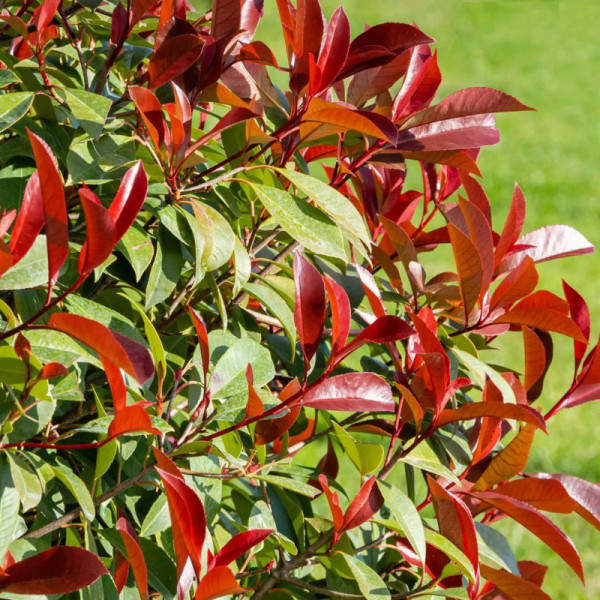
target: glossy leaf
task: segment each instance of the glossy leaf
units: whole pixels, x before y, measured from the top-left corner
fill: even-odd
[[[112,331],[98,322],[79,315],[63,313],[54,313],[48,321],[48,327],[67,334],[91,348],[136,379],[141,384],[147,382],[154,375],[154,367],[151,356],[146,348],[140,344],[116,332]]]
[[[493,507],[501,511],[525,527],[556,552],[572,569],[583,582],[584,578],[582,564],[578,553],[570,538],[550,520],[530,505],[515,499],[492,492],[478,492],[477,497]]]
[[[28,130],[29,139],[32,146],[35,160],[38,168],[40,189],[43,203],[45,231],[48,251],[48,272],[49,276],[48,299],[51,295],[52,288],[58,279],[60,269],[65,262],[69,254],[68,222],[63,184],[55,158],[47,144],[38,136]]]
[[[115,243],[119,241],[132,225],[143,205],[146,197],[148,186],[148,180],[143,166],[142,161],[138,161],[135,165],[128,170],[124,176],[122,182],[116,195],[108,210],[109,214],[115,222]]]
[[[199,581],[194,600],[210,600],[221,597],[242,593],[247,590],[241,586],[228,566],[220,566],[212,569]]]
[[[183,34],[174,36],[167,39],[155,50],[148,65],[148,72],[150,80],[150,88],[155,89],[179,76],[191,67],[200,57],[202,53],[204,45],[204,41],[198,36],[190,34]]]
[[[206,533],[206,517],[202,503],[194,491],[182,480],[165,471],[156,468],[165,487],[173,529],[177,559],[181,569],[189,557],[194,565],[197,575],[201,570],[201,555]]]
[[[391,412],[395,411],[396,406],[390,386],[379,376],[372,373],[348,373],[331,377],[308,390],[301,399],[301,406],[327,410],[355,412],[380,411]]]
[[[214,558],[214,564],[213,568],[222,566],[226,566],[240,557],[253,547],[261,543],[274,532],[269,529],[256,529],[239,533],[232,537],[217,553]]]
[[[45,222],[44,213],[44,206],[40,183],[40,179],[38,171],[34,171],[27,183],[25,189],[22,203],[13,227],[9,245],[12,256],[11,264],[15,264],[20,261],[32,247]]]
[[[370,519],[381,507],[384,503],[384,499],[377,485],[375,476],[371,476],[361,488],[346,510],[345,512],[340,531],[346,531],[359,526]]]
[[[326,307],[325,302],[325,287],[323,278],[315,267],[304,257],[299,253],[295,253],[294,260],[295,302],[294,319],[307,366],[315,354],[320,344],[323,334]]]
[[[133,528],[126,518],[122,517],[117,521],[116,528],[121,536],[127,552],[127,557],[132,569],[138,591],[142,600],[146,600],[149,598],[148,589],[147,569],[144,557]]]
[[[56,546],[15,563],[6,568],[0,576],[0,590],[10,593],[30,596],[72,593],[89,585],[108,572],[98,557],[94,554],[85,549],[69,546]]]
[[[81,189],[79,193],[86,220],[87,231],[86,236],[86,241],[82,248],[78,264],[78,268],[82,278],[104,262],[111,254],[116,241],[115,236],[115,223],[109,212],[102,205],[94,193],[86,187]]]
[[[115,415],[109,427],[108,434],[108,439],[113,439],[121,435],[131,433],[147,433],[159,435],[162,433],[157,428],[153,427],[150,417],[144,408],[139,404],[135,404],[123,408]]]
[[[494,485],[509,479],[521,472],[526,466],[533,441],[535,433],[535,427],[532,425],[526,425],[516,436],[500,453],[496,455],[476,482],[472,489],[479,490],[484,490],[488,489]]]

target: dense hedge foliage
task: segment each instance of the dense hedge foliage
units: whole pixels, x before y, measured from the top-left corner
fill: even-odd
[[[591,252],[589,241],[565,224],[523,234],[526,199],[517,185],[507,219],[495,227],[477,163],[479,148],[499,142],[493,113],[530,110],[513,97],[490,88],[468,88],[434,103],[441,77],[432,39],[414,25],[385,22],[353,37],[342,7],[326,22],[317,0],[278,0],[263,7],[279,13],[287,58],[255,38],[264,0],[167,1],[137,0],[6,0],[0,14],[0,598],[132,598],[367,598],[548,599],[542,587],[546,567],[514,553],[494,522],[510,518],[546,543],[583,579],[581,562],[572,541],[544,513],[577,513],[600,530],[600,487],[569,475],[525,472],[532,441],[558,411],[600,398],[600,352],[590,344],[590,316],[585,300],[565,282],[563,297],[538,288],[537,262]],[[574,363],[564,366],[565,393],[561,398],[541,397],[555,338],[574,349]],[[496,364],[499,337],[524,346],[504,368]]]

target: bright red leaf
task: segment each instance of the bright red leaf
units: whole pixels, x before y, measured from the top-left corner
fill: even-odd
[[[148,582],[147,569],[144,556],[138,542],[137,536],[132,526],[126,518],[122,517],[117,522],[116,527],[125,546],[128,560],[131,566],[138,591],[142,600],[148,600],[149,596],[148,591]]]

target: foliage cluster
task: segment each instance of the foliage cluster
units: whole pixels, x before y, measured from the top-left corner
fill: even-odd
[[[481,147],[499,142],[493,113],[530,110],[515,98],[497,90],[471,87],[434,104],[441,77],[431,38],[413,24],[382,23],[353,38],[342,7],[327,22],[317,0],[276,0],[288,57],[284,64],[255,34],[263,11],[263,0],[214,0],[208,13],[182,0],[8,1],[0,14],[0,177],[3,183],[0,243],[0,598],[136,598],[367,598],[543,599],[544,566],[515,554],[493,523],[510,518],[546,543],[583,580],[580,557],[568,536],[544,513],[576,513],[600,530],[600,487],[570,475],[525,472],[533,438],[557,412],[600,398],[600,352],[590,342],[590,314],[584,299],[565,282],[563,297],[539,288],[536,263],[593,251],[589,241],[565,224],[524,233],[525,197],[516,185],[509,215],[496,230],[476,159]],[[564,394],[541,409],[543,385],[557,335],[573,346],[574,362]],[[525,362],[505,369],[494,364],[494,348],[503,336],[521,336]]]

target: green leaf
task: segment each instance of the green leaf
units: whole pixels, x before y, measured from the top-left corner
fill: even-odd
[[[457,476],[447,467],[441,463],[435,452],[431,449],[427,443],[421,443],[414,448],[410,453],[401,459],[404,462],[424,471],[436,474],[446,478],[456,483],[459,483]]]
[[[87,488],[81,479],[74,474],[72,470],[60,464],[55,464],[52,468],[57,479],[68,489],[79,504],[85,517],[91,522],[95,516],[95,508],[90,494]]]
[[[20,79],[11,71],[5,68],[0,70],[0,88],[3,88],[13,83],[19,83]]]
[[[237,296],[243,287],[249,280],[252,268],[250,258],[246,249],[239,238],[235,237],[234,244],[234,251],[233,255],[235,268],[235,275],[233,291],[233,296]]]
[[[148,537],[169,528],[171,524],[169,512],[166,495],[161,493],[152,505],[146,514],[142,523],[140,532],[140,536],[144,537]]]
[[[251,183],[259,198],[274,220],[278,224],[297,241],[311,251],[319,254],[340,259],[346,262],[346,254],[340,230],[336,225],[324,212],[305,201],[295,198],[282,189]]]
[[[378,483],[379,488],[384,498],[386,507],[389,508],[393,516],[400,525],[403,531],[424,566],[426,557],[426,546],[424,528],[419,514],[409,497],[397,488],[386,482],[380,480]]]
[[[72,184],[84,181],[89,185],[95,185],[110,181],[117,181],[124,175],[128,167],[132,164],[136,157],[136,144],[130,136],[118,135],[113,134],[103,135],[98,140],[82,139],[78,138],[71,146],[66,159],[69,177],[67,184]]]
[[[116,249],[123,254],[134,270],[136,281],[139,281],[145,271],[151,264],[154,253],[154,248],[149,235],[139,224],[135,223],[126,232],[122,238],[116,245]]]
[[[108,98],[100,95],[77,89],[64,89],[65,97],[74,117],[90,137],[95,138],[99,137],[102,132],[109,112],[113,102]]]
[[[311,485],[294,478],[289,478],[270,474],[268,475],[252,475],[256,479],[261,480],[271,484],[294,492],[298,494],[312,498],[320,494],[320,491]]]
[[[475,520],[475,525],[477,533],[479,552],[483,559],[487,559],[486,562],[495,568],[504,569],[511,572],[516,575],[520,574],[516,558],[506,538],[498,530]]]
[[[0,290],[18,290],[27,289],[43,285],[48,282],[48,263],[46,237],[43,235],[39,235],[31,248],[23,258],[22,260],[4,274],[0,279]]]
[[[15,534],[19,518],[19,495],[13,483],[11,476],[9,467],[4,460],[0,459],[0,560],[0,564],[4,564],[4,558],[9,545]]]
[[[144,329],[157,370],[160,379],[164,378],[167,372],[167,363],[166,354],[160,337],[153,324],[147,316],[141,306],[140,306],[130,298],[124,294],[121,294],[122,297],[126,298],[134,309],[141,317],[144,325]]]
[[[248,283],[244,286],[244,290],[259,301],[270,313],[280,321],[291,342],[292,348],[295,348],[296,338],[296,329],[293,312],[289,307],[284,299],[275,291],[271,288],[265,285]]]
[[[145,340],[136,326],[120,312],[107,307],[102,304],[74,294],[72,294],[65,301],[70,312],[98,322],[107,327],[112,331],[115,331],[139,343],[145,344]]]
[[[6,453],[14,486],[20,498],[23,512],[26,512],[39,504],[42,496],[42,486],[39,478],[35,472],[28,466],[28,464],[17,456],[10,453]]]
[[[484,362],[469,353],[455,347],[450,351],[457,356],[462,364],[466,367],[469,372],[474,383],[483,390],[485,384],[486,376],[492,381],[501,393],[505,403],[516,404],[516,397],[511,387],[505,379],[494,369]]]
[[[299,172],[281,168],[274,169],[289,180],[296,188],[302,191],[344,229],[361,240],[365,245],[369,246],[371,242],[371,237],[361,215],[349,199],[327,183],[308,175]]]
[[[199,229],[205,241],[202,257],[202,263],[207,272],[217,269],[226,263],[230,258],[234,250],[235,236],[228,221],[216,210],[209,205],[194,201],[192,206]]]
[[[23,117],[29,110],[32,104],[34,98],[34,94],[29,92],[14,92],[0,95],[0,132],[1,132],[12,126]]]
[[[446,555],[472,583],[475,581],[475,574],[471,563],[464,553],[445,537],[433,530],[426,528],[425,531],[425,536],[426,542],[438,549]]]
[[[210,385],[212,398],[224,398],[247,390],[246,371],[248,363],[252,365],[254,376],[254,384],[256,388],[262,387],[271,381],[275,375],[273,363],[268,349],[248,337],[237,341],[227,349],[218,361],[212,375]]]
[[[342,445],[347,455],[363,476],[376,470],[382,462],[384,455],[384,448],[379,444],[356,441],[352,436],[336,423],[332,422],[336,437]]]
[[[390,598],[390,593],[386,584],[374,570],[356,557],[346,554],[342,555],[350,570],[363,596],[368,600],[382,600]]]
[[[153,264],[150,273],[146,290],[146,296],[145,309],[148,310],[152,307],[168,298],[174,290],[179,280],[184,261],[181,250],[181,244],[164,226],[160,225],[157,240],[157,246]]]

